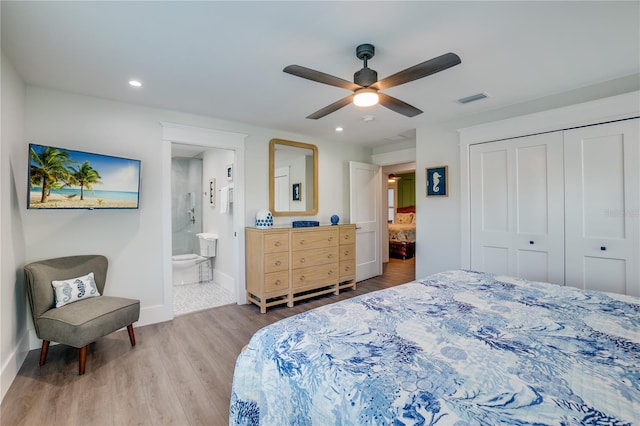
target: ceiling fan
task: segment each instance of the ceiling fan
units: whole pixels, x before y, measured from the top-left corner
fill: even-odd
[[[321,83],[350,90],[354,93],[327,106],[305,117],[311,119],[319,119],[353,102],[359,106],[370,106],[379,103],[385,107],[408,117],[413,117],[423,112],[422,111],[398,99],[380,92],[382,90],[413,81],[447,69],[461,63],[459,56],[453,53],[447,53],[401,71],[381,80],[377,80],[377,72],[367,67],[367,62],[375,55],[375,47],[371,44],[362,44],[356,47],[356,57],[363,61],[363,68],[354,73],[354,83],[319,71],[297,65],[288,65],[282,70],[286,73]]]

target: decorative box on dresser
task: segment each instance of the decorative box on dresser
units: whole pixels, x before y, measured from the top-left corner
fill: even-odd
[[[246,229],[246,257],[247,301],[259,305],[261,313],[265,313],[267,307],[286,303],[290,308],[297,301],[329,293],[338,294],[341,289],[356,287],[355,274],[355,224],[296,228]]]

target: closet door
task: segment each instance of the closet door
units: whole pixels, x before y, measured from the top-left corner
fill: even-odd
[[[606,291],[640,296],[640,178],[639,119],[629,120],[565,131],[566,216],[568,220],[566,226],[566,283],[579,288]]]
[[[471,267],[476,270],[521,277],[527,279],[564,284],[564,205],[562,132],[544,134],[470,146],[471,238]]]

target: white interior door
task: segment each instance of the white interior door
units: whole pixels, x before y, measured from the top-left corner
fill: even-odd
[[[580,288],[620,293],[640,296],[640,225],[639,214],[640,208],[639,135],[640,119],[625,121],[565,131],[566,214],[569,219],[566,228],[567,262],[566,269],[567,284]]]
[[[382,220],[381,215],[381,166],[350,161],[349,165],[350,171],[350,223],[356,224],[356,281],[361,281],[382,274],[382,267],[380,241],[380,236]]]
[[[290,204],[289,200],[291,199],[289,191],[290,186],[289,171],[289,167],[280,167],[275,170],[274,181],[276,198],[275,201],[275,211],[290,211]]]
[[[564,205],[562,132],[554,132],[545,134],[470,146],[471,227],[471,268],[488,272],[521,277],[527,279],[564,284]]]

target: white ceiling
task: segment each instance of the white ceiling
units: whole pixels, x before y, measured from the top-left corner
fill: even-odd
[[[386,138],[401,134],[412,138],[418,126],[454,120],[640,73],[640,2],[482,2],[319,2],[115,1],[111,2],[1,1],[1,46],[26,83],[127,102],[205,115],[327,139],[377,146],[390,143]],[[355,47],[362,43],[373,43],[377,54],[368,62],[381,78],[449,51],[459,55],[463,63],[437,74],[385,91],[425,112],[410,119],[379,106],[364,109],[350,105],[317,121],[304,118],[309,114],[349,94],[346,90],[303,79],[281,72],[286,65],[297,64],[350,80],[363,63],[355,57]],[[491,97],[465,106],[455,100],[484,91]],[[126,82],[134,77],[145,84],[141,89],[130,88]],[[363,116],[374,116],[373,122],[363,122]],[[334,130],[337,125],[345,127],[341,135]]]

